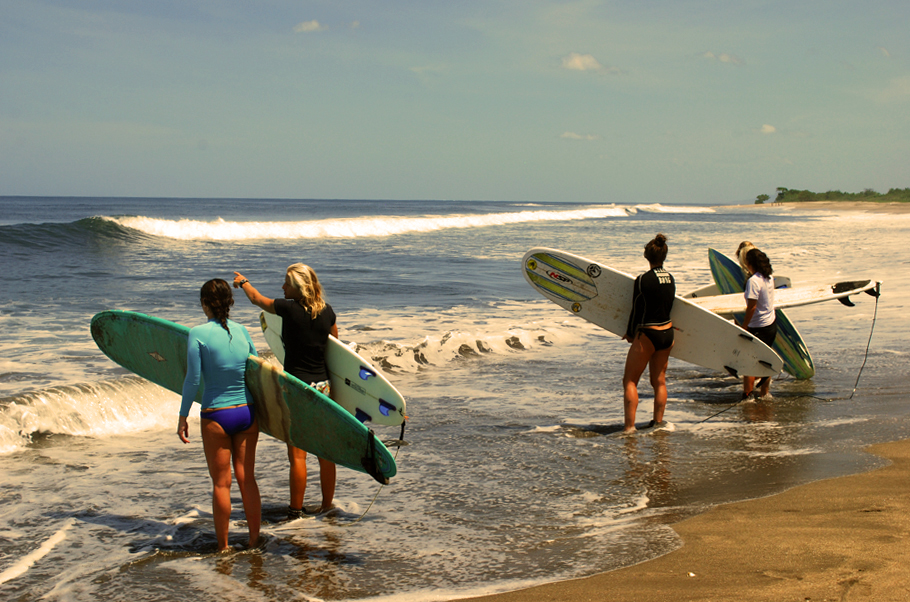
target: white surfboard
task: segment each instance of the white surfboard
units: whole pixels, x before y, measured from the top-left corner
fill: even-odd
[[[366,360],[336,338],[330,334],[326,351],[326,362],[329,374],[331,387],[331,398],[362,422],[370,421],[376,424],[393,426],[400,425],[406,418],[406,403],[403,397],[389,381]],[[260,322],[266,341],[280,363],[284,364],[285,352],[284,343],[281,337],[282,317],[263,311],[260,315]]]
[[[842,282],[826,285],[792,288],[776,288],[774,292],[774,309],[785,309],[834,300],[838,300],[849,306],[855,305],[849,300],[850,296],[864,292],[874,296],[878,296],[881,282],[869,280]],[[719,315],[727,317],[737,313],[743,313],[746,308],[745,299],[742,293],[697,297],[691,299],[694,303]]]
[[[621,337],[625,332],[632,307],[633,277],[588,259],[553,249],[535,248],[527,252],[523,259],[523,273],[529,284],[548,299],[575,314]],[[750,334],[719,316],[677,296],[674,302],[671,317],[675,331],[675,343],[671,353],[672,357],[711,369],[725,371],[735,376],[776,376],[782,368],[782,360],[772,349]]]
[[[712,296],[718,296],[722,294],[722,292],[717,284],[710,284],[684,294],[682,297],[688,299],[693,299]],[[785,276],[780,276],[774,275],[775,289],[788,288],[792,287],[791,279]]]

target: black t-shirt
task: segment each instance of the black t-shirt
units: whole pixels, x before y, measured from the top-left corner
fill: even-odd
[[[274,299],[275,313],[282,318],[282,337],[285,347],[285,357],[284,370],[308,384],[329,380],[325,362],[325,352],[329,335],[332,327],[336,322],[336,315],[328,303],[315,319],[311,317],[311,311],[293,299]]]
[[[675,282],[671,274],[661,267],[653,269],[638,276],[635,280],[633,288],[633,306],[626,333],[629,338],[634,338],[639,328],[667,325],[670,321],[670,314],[675,296]]]

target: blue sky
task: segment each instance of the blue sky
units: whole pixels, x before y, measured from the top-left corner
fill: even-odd
[[[698,203],[746,202],[777,187],[855,191],[910,187],[910,1],[707,1],[422,1],[146,0],[4,0],[0,5],[0,195],[235,197]]]

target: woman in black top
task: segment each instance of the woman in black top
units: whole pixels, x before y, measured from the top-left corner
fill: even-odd
[[[336,317],[332,308],[324,299],[323,291],[315,272],[306,264],[299,263],[288,266],[283,287],[284,299],[270,299],[261,294],[240,273],[235,272],[234,286],[242,289],[253,304],[268,312],[282,316],[282,336],[285,346],[285,357],[284,370],[330,397],[329,378],[324,358],[329,334],[338,337]],[[290,463],[290,502],[288,510],[288,518],[299,518],[303,513],[303,504],[307,480],[306,461],[306,452],[288,444],[288,455]],[[336,465],[330,461],[319,458],[322,499],[320,512],[332,509],[336,478]]]
[[[644,257],[648,260],[651,269],[636,278],[633,289],[633,306],[626,333],[623,338],[631,343],[625,364],[623,379],[624,399],[624,432],[634,432],[636,412],[638,405],[638,382],[645,369],[649,367],[650,381],[654,391],[654,424],[662,423],[667,401],[666,373],[669,357],[674,341],[673,329],[670,314],[675,296],[675,282],[671,274],[662,269],[668,250],[665,236],[659,233],[645,246]]]

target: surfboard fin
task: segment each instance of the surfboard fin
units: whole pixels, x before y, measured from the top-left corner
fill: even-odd
[[[378,464],[375,447],[377,442],[373,431],[371,428],[368,432],[367,443],[367,451],[365,456],[361,458],[361,465],[367,474],[374,478],[379,483],[384,485],[389,483],[389,479],[383,475]]]
[[[724,367],[730,375],[734,377],[734,378],[738,378],[738,372],[734,368],[725,365]]]
[[[398,411],[398,408],[394,405],[380,398],[379,401],[379,405],[380,413],[387,417],[391,414],[389,413]]]
[[[837,299],[844,305],[848,307],[854,307],[855,303],[852,302],[849,297],[842,297]]]
[[[832,291],[836,294],[845,292],[859,288],[867,285],[872,281],[868,280],[863,281],[847,281],[835,283],[832,287]]]

